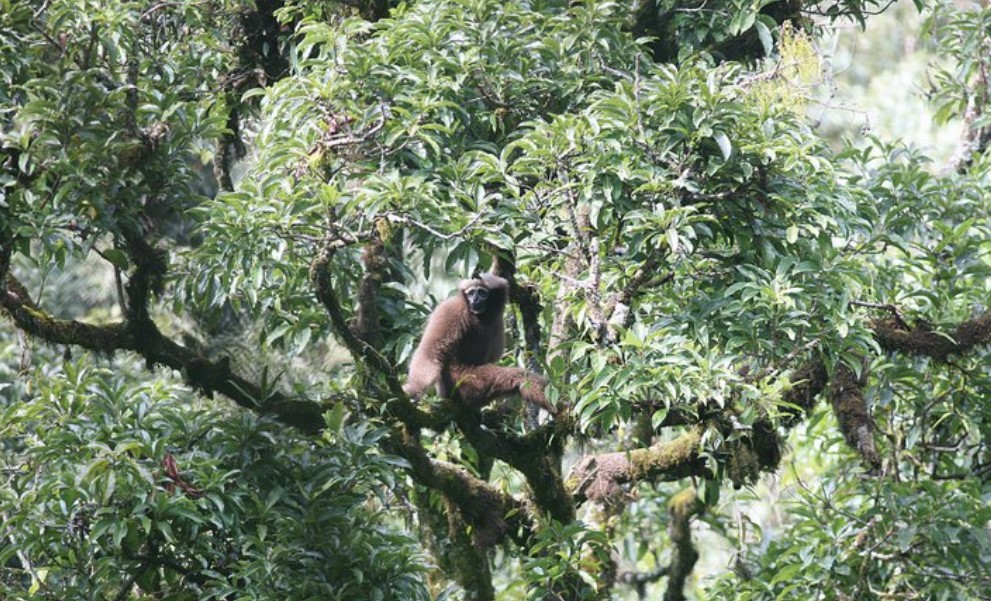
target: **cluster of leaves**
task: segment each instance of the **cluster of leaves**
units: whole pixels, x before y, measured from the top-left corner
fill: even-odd
[[[927,170],[925,157],[902,147],[878,145],[875,149],[850,154],[854,182],[870,192],[873,202],[860,205],[871,225],[866,263],[877,298],[887,299],[904,311],[904,320],[918,321],[923,329],[962,322],[986,311],[991,269],[986,242],[991,234],[986,187],[987,170],[980,164],[966,174],[947,174],[937,177]],[[990,433],[986,425],[990,415],[976,399],[982,396],[988,384],[986,350],[980,349],[947,365],[921,358],[879,360],[874,367],[876,406],[888,425],[914,449],[919,442],[949,451],[935,454],[919,449],[915,451],[939,464],[945,461],[964,470],[980,469],[983,447]],[[927,386],[913,382],[921,371],[927,373]]]
[[[926,32],[938,41],[941,53],[953,60],[934,69],[932,81],[932,102],[934,109],[934,118],[940,123],[947,123],[952,119],[967,118],[969,128],[986,129],[989,124],[984,108],[988,99],[978,84],[986,79],[987,57],[984,51],[988,43],[988,28],[991,23],[991,12],[986,8],[961,7],[948,3],[937,3],[931,16],[926,20]],[[975,91],[979,96],[975,100]]]
[[[754,579],[751,566],[740,570],[749,577],[727,576],[714,583],[709,592],[714,599],[765,600],[776,599],[820,599],[832,601],[906,595],[929,599],[981,599],[991,579],[987,561],[991,558],[991,539],[985,525],[991,517],[980,484],[972,481],[927,481],[897,482],[882,480],[867,483],[844,475],[818,484],[795,487],[795,496],[788,501],[788,531],[772,537],[768,548],[760,554],[760,575]]]
[[[574,276],[599,279],[603,291],[623,288],[635,267],[655,259],[658,269],[670,271],[668,288],[647,288],[632,311],[634,326],[605,350],[596,344],[576,343],[567,359],[572,373],[581,374],[579,409],[615,416],[633,398],[669,388],[662,396],[691,402],[725,399],[727,384],[739,381],[740,354],[759,358],[752,367],[773,372],[797,344],[840,349],[850,333],[847,300],[857,293],[858,267],[835,251],[832,238],[858,226],[845,191],[834,188],[834,175],[807,128],[789,111],[763,112],[747,104],[750,80],[736,69],[696,64],[675,69],[665,66],[592,96],[586,111],[539,124],[506,151],[518,154],[508,169],[516,181],[533,180],[520,199],[542,207],[535,237],[519,245],[537,250],[521,255],[521,262],[546,290],[561,288],[558,274],[568,272],[569,253],[549,253],[545,249],[566,246],[570,237],[600,240],[593,267]],[[578,325],[596,325],[589,293],[571,296],[566,307]],[[588,211],[589,225],[576,229],[571,222],[579,206]],[[861,328],[848,344],[869,347],[869,335]],[[597,396],[600,389],[612,392],[608,399]]]
[[[25,256],[41,252],[41,262],[63,265],[68,255],[95,250],[120,269],[128,268],[128,257],[113,245],[123,223],[134,222],[147,211],[160,216],[165,223],[194,198],[195,160],[211,156],[202,144],[223,130],[225,116],[206,94],[227,65],[220,39],[206,33],[227,24],[215,22],[215,12],[200,10],[163,11],[150,4],[141,11],[124,3],[58,2],[47,4],[37,16],[31,3],[7,3],[0,13],[0,31],[5,59],[0,65],[0,81],[5,82],[5,103],[18,108],[5,114],[0,144],[13,161],[15,177],[6,172],[2,183],[9,221],[7,225]],[[28,243],[40,239],[43,248],[32,253]]]
[[[597,571],[609,561],[608,539],[601,533],[587,528],[578,521],[567,525],[551,524],[539,533],[530,549],[530,556],[523,563],[522,567],[527,582],[532,583],[526,599],[534,601],[551,598],[582,600],[598,598],[596,591],[599,586]]]
[[[341,409],[329,416],[334,427],[321,442],[300,438],[271,421],[246,413],[197,408],[188,391],[167,380],[143,383],[115,375],[84,358],[57,367],[51,364],[35,380],[37,389],[6,391],[0,414],[4,481],[0,498],[4,543],[0,549],[0,594],[6,599],[130,598],[132,591],[169,600],[224,598],[267,599],[304,598],[349,599],[427,599],[422,579],[423,562],[412,539],[400,534],[385,505],[396,476],[393,461],[375,450],[381,433],[366,423],[348,424]]]

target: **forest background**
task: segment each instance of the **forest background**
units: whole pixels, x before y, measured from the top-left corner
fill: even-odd
[[[966,2],[597,0],[512,2],[486,0],[184,1],[0,0],[0,599],[405,599],[988,599],[991,588],[991,435],[989,178],[991,8]],[[414,401],[401,392],[405,367],[428,313],[463,277],[493,270],[511,281],[510,348],[502,362],[545,374],[556,417],[498,399],[480,412],[434,396]]]

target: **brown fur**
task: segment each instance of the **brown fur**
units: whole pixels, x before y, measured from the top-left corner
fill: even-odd
[[[497,398],[518,394],[526,401],[551,411],[544,394],[545,379],[519,368],[492,365],[503,353],[505,336],[503,315],[508,295],[508,283],[504,278],[485,273],[475,279],[460,282],[458,294],[440,303],[429,318],[423,336],[411,360],[408,379],[404,389],[411,397],[418,398],[431,386],[435,385],[438,395],[449,398],[456,398],[471,407],[480,408]],[[476,286],[488,288],[489,298],[483,315],[476,315],[469,310],[466,294],[469,289]]]
[[[459,398],[471,407],[479,408],[496,398],[518,393],[523,400],[553,413],[544,393],[546,379],[520,368],[499,366],[490,364],[477,366],[452,365],[449,371],[451,382],[456,388]]]

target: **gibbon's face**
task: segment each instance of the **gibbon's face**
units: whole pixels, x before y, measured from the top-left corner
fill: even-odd
[[[481,315],[485,313],[487,306],[490,293],[488,289],[480,286],[474,286],[465,290],[464,294],[468,304],[469,310],[476,315]]]

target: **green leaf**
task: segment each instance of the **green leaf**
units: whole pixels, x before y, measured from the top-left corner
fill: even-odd
[[[120,270],[125,271],[129,268],[129,262],[127,254],[123,251],[118,249],[107,249],[101,252],[102,256]]]
[[[344,420],[346,416],[346,409],[344,403],[337,403],[324,415],[328,433],[333,433],[340,432],[343,427]]]
[[[728,137],[723,131],[714,131],[712,136],[718,145],[722,154],[724,160],[729,160],[733,151],[733,146]]]
[[[773,49],[773,41],[771,32],[767,25],[766,26],[759,17],[755,24],[755,25],[765,56],[771,56]]]
[[[796,225],[792,225],[787,228],[786,233],[786,239],[789,244],[794,244],[798,239],[799,233],[799,229]]]

